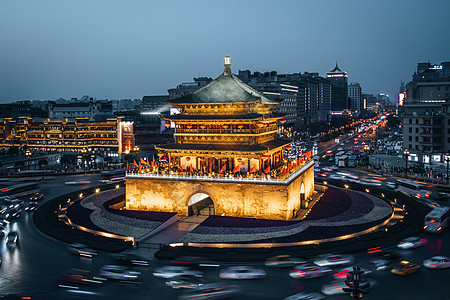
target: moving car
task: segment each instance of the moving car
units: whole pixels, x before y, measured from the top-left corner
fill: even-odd
[[[306,265],[302,265],[295,268],[289,272],[289,276],[293,278],[312,278],[321,277],[325,275],[327,273],[331,271],[331,269],[327,267],[323,267],[311,264],[304,264]]]
[[[426,240],[425,238],[415,237],[409,237],[400,242],[397,246],[398,248],[403,249],[411,249],[426,245]]]
[[[180,300],[187,299],[220,299],[229,298],[237,295],[240,291],[239,287],[235,285],[228,285],[224,283],[211,283],[209,284],[205,284],[193,289],[188,290],[179,297]]]
[[[40,193],[36,193],[34,194],[30,197],[30,201],[38,201],[42,199],[43,199],[44,195],[45,194]]]
[[[10,231],[7,236],[6,240],[6,244],[8,248],[15,248],[18,242],[18,233],[15,231]]]
[[[326,255],[321,255],[317,257],[314,261],[315,264],[319,266],[335,266],[342,265],[351,264],[354,262],[354,258],[352,255],[336,254],[324,254]]]
[[[295,294],[285,298],[282,300],[319,300],[324,299],[324,296],[322,294],[314,292],[309,293],[305,292],[300,292],[302,293]]]
[[[188,275],[198,277],[202,277],[202,272],[190,269],[191,268],[180,266],[163,266],[165,267],[158,268],[154,270],[153,274],[155,277],[166,278],[172,278],[176,276],[183,275]]]
[[[32,211],[36,210],[39,206],[40,205],[36,202],[31,202],[25,207],[25,211]]]
[[[394,267],[391,271],[393,273],[399,275],[407,275],[416,272],[420,267],[419,265],[405,261],[401,261],[400,263],[395,266]]]
[[[68,181],[64,183],[67,185],[77,185],[90,184],[91,182],[91,181],[84,179],[79,179],[81,180]]]
[[[104,283],[103,282],[107,279],[99,277],[93,275],[92,272],[85,270],[77,269],[73,269],[69,271],[64,275],[64,279],[68,282],[86,285],[92,285]]]
[[[423,265],[428,268],[433,269],[438,269],[449,268],[450,266],[450,258],[443,256],[435,256],[423,261]]]
[[[267,259],[265,262],[265,266],[270,267],[293,267],[297,265],[306,263],[306,261],[302,259],[296,258],[289,255],[279,255]]]
[[[267,273],[263,270],[248,266],[233,266],[235,267],[231,267],[221,270],[219,274],[219,277],[223,279],[252,279],[265,278]]]
[[[73,254],[85,257],[93,258],[92,257],[97,255],[97,252],[94,250],[89,248],[85,245],[83,244],[75,243],[73,244],[69,244],[68,247],[68,251]]]
[[[113,256],[113,259],[117,262],[126,265],[145,266],[149,266],[149,261],[143,257],[140,256],[134,253],[122,253],[117,255]]]
[[[105,265],[99,271],[100,275],[112,280],[129,281],[138,281],[141,275],[141,272],[137,271],[131,270],[123,266],[115,265]]]
[[[193,268],[212,267],[219,267],[220,265],[205,258],[200,257],[188,256],[181,256],[183,257],[178,257],[172,260],[171,263],[175,265],[180,265]]]
[[[342,288],[348,287],[345,282],[345,280],[336,280],[332,281],[328,284],[322,286],[321,291],[323,294],[328,295],[346,294]],[[370,283],[370,289],[378,284],[378,282],[370,278],[364,281]]]
[[[165,284],[173,289],[175,289],[188,288],[186,289],[196,288],[203,284],[208,283],[206,281],[201,278],[195,276],[189,275],[180,275],[167,279]]]
[[[346,279],[349,274],[354,270],[354,267],[349,267],[347,268],[341,269],[337,271],[337,272],[333,274],[333,277],[336,279]],[[362,274],[367,275],[371,273],[372,272],[368,270],[363,268],[358,268],[364,273]]]

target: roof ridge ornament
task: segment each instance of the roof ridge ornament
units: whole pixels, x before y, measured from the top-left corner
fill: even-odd
[[[230,56],[225,56],[224,59],[224,68],[225,66],[224,73],[226,75],[230,75],[231,73],[231,63]]]

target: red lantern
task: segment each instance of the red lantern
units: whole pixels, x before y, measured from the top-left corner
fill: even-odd
[[[159,158],[163,157],[164,155],[164,153],[162,152],[158,152],[157,154]]]
[[[237,158],[237,160],[239,163],[242,162],[243,159],[241,158]]]
[[[192,127],[192,125],[187,125],[186,127],[189,129],[193,128]]]
[[[245,126],[241,125],[236,126],[240,129],[241,129]]]
[[[292,149],[292,146],[289,145],[289,146],[284,147],[289,151]]]
[[[200,125],[201,130],[202,129],[205,129],[206,127],[206,125]]]
[[[166,128],[168,128],[172,125],[171,124],[170,122],[165,122],[165,124],[164,124]]]
[[[225,129],[228,129],[229,127],[229,125],[225,125],[227,124],[221,126]]]
[[[186,161],[190,161],[191,158],[190,157],[186,157]]]
[[[227,160],[227,158],[222,158],[221,160],[222,162],[226,162]]]
[[[286,122],[286,119],[281,119],[278,121],[282,124]]]
[[[264,159],[262,160],[267,159],[270,157],[265,155],[264,155],[260,157],[262,158],[260,159]]]
[[[262,122],[257,122],[256,125],[261,128],[265,126],[266,125]]]

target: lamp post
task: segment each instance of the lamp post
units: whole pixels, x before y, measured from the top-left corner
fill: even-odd
[[[138,153],[140,149],[138,146],[134,146],[133,151],[135,152],[136,160],[137,162],[138,158]]]
[[[368,159],[369,161],[368,157],[368,154],[370,150],[370,147],[367,145],[364,146],[364,151],[366,155],[366,165],[368,165]]]
[[[87,158],[86,156],[87,150],[86,148],[82,148],[81,153],[82,151],[82,162],[84,166],[84,172],[86,175],[86,170]]]
[[[29,150],[27,150],[25,154],[27,158],[27,162],[28,170],[30,170],[30,157],[32,154],[33,153]]]
[[[446,180],[447,184],[449,183],[449,167],[450,157],[450,153],[446,153],[444,157],[447,164]]]
[[[408,159],[410,152],[408,149],[404,149],[403,154],[405,157],[405,173],[407,173],[407,169],[408,169],[407,167],[408,163]]]

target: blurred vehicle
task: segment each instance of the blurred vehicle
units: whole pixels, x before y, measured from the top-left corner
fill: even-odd
[[[401,258],[399,255],[394,252],[386,252],[382,251],[384,252],[379,252],[374,255],[373,256],[373,257],[369,259],[369,262],[375,265],[377,271],[388,269],[391,264],[395,262],[398,262]]]
[[[134,253],[122,253],[120,254],[112,256],[114,260],[119,263],[127,265],[144,266],[149,266],[149,261],[143,257],[140,256]]]
[[[324,255],[319,255],[314,261],[315,264],[319,266],[333,266],[351,264],[354,262],[354,258],[352,255],[336,254],[326,254]]]
[[[81,180],[69,181],[65,182],[66,185],[77,185],[90,184],[91,182],[91,181],[84,179],[79,179]]]
[[[222,283],[211,283],[209,284],[205,284],[193,289],[188,290],[181,295],[178,299],[182,300],[183,299],[221,299],[228,298],[232,297],[236,295],[240,292],[240,288],[235,285],[229,285]]]
[[[7,220],[10,221],[21,216],[22,209],[19,207],[14,207],[9,209],[4,213],[3,217]]]
[[[153,273],[154,277],[167,278],[172,278],[176,276],[183,275],[188,275],[198,277],[202,277],[202,272],[190,269],[191,268],[180,266],[165,266],[160,268],[156,268]]]
[[[427,190],[427,186],[421,183],[416,182],[404,179],[396,179],[397,186],[395,189],[409,196],[419,198],[429,198],[432,194],[431,190]]]
[[[189,275],[181,275],[170,278],[169,277],[166,281],[166,285],[172,288],[173,289],[179,289],[183,288],[188,289],[199,287],[199,286],[204,284],[208,282],[203,279],[195,276]]]
[[[407,275],[416,272],[420,267],[419,265],[405,261],[401,261],[400,263],[393,267],[394,268],[390,271],[393,273],[399,275]]]
[[[323,267],[311,264],[304,264],[306,265],[302,265],[295,268],[289,272],[289,276],[293,278],[301,278],[306,279],[320,277],[325,276],[329,271],[330,273],[331,269],[327,267]]]
[[[321,291],[323,294],[328,295],[346,294],[342,288],[348,287],[345,282],[345,280],[336,280],[332,281],[328,284],[322,286]],[[369,278],[364,281],[370,283],[370,287],[369,288],[375,287],[378,283],[378,282],[370,278]]]
[[[397,246],[398,248],[403,249],[411,249],[426,245],[426,240],[425,238],[415,237],[409,237],[400,242]]]
[[[38,202],[31,202],[25,207],[25,211],[32,211],[36,210],[39,206]]]
[[[435,256],[423,261],[423,265],[428,268],[433,269],[438,269],[449,268],[450,266],[450,258],[443,256]]]
[[[219,276],[220,278],[225,279],[252,279],[265,278],[267,273],[263,270],[248,266],[235,266],[233,267],[229,267],[224,269],[220,271]]]
[[[340,175],[332,174],[330,175],[329,176],[330,179],[341,180],[345,180],[345,177]]]
[[[15,231],[10,231],[7,236],[6,239],[6,246],[9,248],[15,248],[17,246],[18,240],[18,233]]]
[[[126,281],[137,281],[140,279],[141,273],[142,272],[131,270],[123,266],[115,265],[105,265],[99,270],[99,274],[109,279],[115,280]]]
[[[300,292],[302,293],[295,294],[287,297],[282,300],[320,300],[325,298],[322,294],[314,292],[309,293],[307,292]]]
[[[391,181],[387,181],[386,184],[389,188],[394,189],[398,186],[397,185],[396,183]]]
[[[438,233],[442,232],[447,226],[448,224],[448,218],[450,214],[450,211],[448,207],[435,207],[432,211],[425,216],[424,223],[424,228],[427,232]]]
[[[43,199],[44,195],[45,194],[40,193],[36,193],[34,194],[30,197],[30,201],[38,201],[42,199]]]
[[[306,261],[302,259],[296,258],[289,255],[279,255],[266,259],[265,264],[265,266],[270,267],[293,267],[297,265],[306,263]]]
[[[375,186],[381,186],[381,181],[373,179],[362,179],[361,178],[360,183],[364,185]]]
[[[178,257],[172,260],[171,263],[175,265],[180,265],[188,267],[196,268],[205,267],[219,267],[220,265],[205,258],[200,257],[188,256],[181,256],[183,257]]]
[[[97,252],[94,250],[89,248],[85,245],[83,244],[76,243],[72,244],[69,244],[68,247],[68,251],[73,254],[85,257],[89,257],[90,258],[97,255]]]
[[[126,174],[126,170],[120,169],[122,170],[105,171],[100,173],[102,174],[100,181],[99,179],[99,181],[103,183],[106,183],[120,181],[124,180]]]
[[[347,268],[341,269],[337,271],[337,272],[333,274],[333,277],[336,279],[345,279],[347,278],[347,274],[348,276],[352,270],[353,272],[354,268],[353,267],[349,267]],[[368,270],[363,268],[358,268],[364,273],[362,274],[367,275],[371,273],[372,272]]]
[[[77,269],[73,269],[69,271],[64,275],[64,279],[69,282],[74,283],[86,285],[92,285],[99,284],[103,283],[106,279],[107,278],[98,277],[93,275],[91,271]]]

